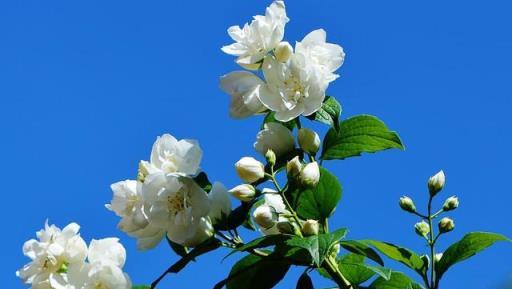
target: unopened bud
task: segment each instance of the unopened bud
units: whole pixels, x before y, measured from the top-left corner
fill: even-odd
[[[263,228],[267,229],[272,227],[275,223],[276,218],[274,210],[269,206],[265,205],[261,205],[254,210],[253,215],[254,219],[257,224]]]
[[[329,253],[329,256],[335,260],[339,253],[340,252],[341,246],[339,243],[337,243],[333,245]]]
[[[264,166],[262,163],[251,157],[242,157],[235,165],[237,173],[241,179],[248,183],[252,183],[257,181],[263,178],[265,174]]]
[[[435,175],[429,178],[428,185],[429,191],[431,196],[435,196],[438,192],[442,190],[445,184],[445,175],[443,171],[441,170]]]
[[[317,185],[320,179],[320,170],[318,165],[317,162],[312,162],[307,164],[306,164],[300,173],[300,177],[299,178],[302,185],[307,186],[313,187]]]
[[[320,139],[317,133],[314,131],[310,129],[306,128],[301,128],[298,132],[298,141],[301,148],[303,150],[307,153],[311,155],[315,155],[318,151],[320,147]]]
[[[443,255],[443,253],[438,253],[434,255],[436,256],[435,257],[434,259],[435,263],[439,263],[439,262],[441,259]]]
[[[399,203],[400,207],[405,211],[413,213],[416,212],[416,208],[414,203],[412,199],[406,196],[404,196],[400,198]]]
[[[440,233],[446,233],[452,231],[455,227],[454,221],[451,219],[447,217],[445,217],[441,219],[438,225]]]
[[[284,221],[282,222],[278,222],[276,226],[280,233],[285,234],[293,234],[294,232],[294,227],[290,222]]]
[[[302,164],[298,156],[296,156],[291,160],[287,162],[287,167],[286,165],[287,171],[288,178],[289,177],[295,177],[299,175],[302,169]]]
[[[241,201],[247,202],[251,201],[254,197],[256,192],[255,188],[252,185],[248,184],[244,184],[236,186],[229,191],[235,198]]]
[[[293,53],[293,48],[288,42],[284,41],[278,44],[274,51],[274,54],[277,61],[283,63],[288,61]]]
[[[424,221],[422,221],[415,224],[415,230],[417,234],[423,237],[426,237],[430,232],[430,227],[428,223]]]
[[[443,210],[446,211],[450,211],[456,209],[459,205],[459,201],[457,197],[455,196],[451,196],[453,197],[449,197],[445,202],[443,206]]]
[[[276,160],[276,155],[272,149],[268,149],[265,155],[266,158],[269,164],[273,166],[274,164],[275,166]]]
[[[305,221],[302,226],[302,232],[307,236],[317,235],[319,231],[319,225],[318,221],[309,219]]]

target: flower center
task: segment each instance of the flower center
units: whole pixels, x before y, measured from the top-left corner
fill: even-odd
[[[182,211],[190,206],[190,202],[188,198],[188,193],[186,189],[182,188],[174,194],[167,197],[167,204],[169,212],[173,213],[175,215]]]
[[[168,173],[172,173],[177,171],[177,165],[176,167],[177,159],[175,153],[167,150],[165,151],[164,152],[164,159],[162,165],[162,170],[163,170]]]
[[[286,100],[296,103],[302,102],[304,94],[304,90],[305,90],[302,84],[299,79],[295,76],[294,75],[290,75],[290,77],[285,80],[284,83],[285,88]]]
[[[108,289],[107,286],[100,282],[97,282],[95,285],[94,289]]]

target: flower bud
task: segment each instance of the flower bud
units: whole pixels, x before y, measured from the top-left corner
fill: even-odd
[[[439,263],[439,262],[441,259],[443,255],[443,253],[438,253],[434,255],[436,256],[435,257],[434,259],[435,263]]]
[[[442,190],[445,184],[445,175],[443,171],[441,170],[435,175],[429,178],[428,185],[429,191],[431,196],[435,196],[438,192]]]
[[[443,210],[446,211],[450,211],[455,209],[459,206],[459,202],[457,197],[455,196],[451,196],[453,197],[449,197],[445,202],[443,206]]]
[[[241,179],[248,183],[252,183],[257,181],[263,178],[265,174],[264,166],[262,163],[251,157],[242,157],[235,165],[237,173]]]
[[[294,227],[290,222],[284,221],[282,222],[278,222],[276,226],[280,233],[285,234],[294,234]]]
[[[319,149],[320,145],[320,139],[318,135],[315,131],[305,128],[301,128],[298,132],[298,141],[301,148],[307,153],[311,155],[313,155],[317,153]]]
[[[303,232],[305,236],[317,235],[319,231],[319,225],[318,221],[309,219],[305,221],[302,226],[302,232]]]
[[[276,160],[276,155],[272,149],[268,149],[265,155],[266,158],[269,164],[273,166],[274,164],[275,166]]]
[[[254,197],[256,192],[254,187],[252,185],[248,184],[244,184],[236,186],[229,191],[235,198],[241,201],[247,202],[251,201]]]
[[[441,219],[438,225],[440,233],[446,233],[452,231],[455,227],[454,221],[451,219],[447,217],[445,217]]]
[[[261,205],[254,210],[253,215],[254,219],[257,224],[263,228],[267,229],[272,227],[275,223],[275,213],[273,209],[269,206],[265,205]]]
[[[286,165],[287,171],[288,178],[289,177],[295,177],[299,175],[302,169],[302,164],[298,156],[296,156],[291,160],[287,162],[287,167]]]
[[[300,179],[301,184],[305,186],[309,186],[313,187],[317,185],[319,181],[320,177],[320,171],[317,162],[313,162],[306,164],[300,173],[299,179]]]
[[[274,51],[274,54],[277,61],[283,63],[288,61],[293,53],[293,48],[288,42],[284,41],[278,44]]]
[[[430,227],[428,223],[424,221],[422,221],[415,224],[415,229],[416,233],[420,236],[425,237],[430,233]]]
[[[399,203],[400,207],[405,211],[413,213],[416,212],[416,208],[414,203],[412,199],[406,196],[404,196],[400,198]]]

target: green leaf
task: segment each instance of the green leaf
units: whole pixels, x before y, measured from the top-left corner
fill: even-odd
[[[248,251],[254,249],[263,248],[280,244],[282,244],[288,239],[292,237],[289,235],[277,234],[279,235],[270,235],[261,237],[254,240],[235,249],[227,255],[224,258],[224,259],[237,252]]]
[[[323,220],[327,219],[333,212],[342,196],[342,187],[337,178],[337,177],[332,174],[324,168],[320,168],[320,180],[316,187],[304,190],[303,192],[298,191],[294,192],[295,196],[295,200],[297,214],[302,218],[306,219]]]
[[[435,270],[439,280],[450,267],[475,255],[479,252],[499,241],[511,241],[511,240],[500,234],[484,232],[473,232],[467,234],[459,241],[451,245],[443,254],[442,258],[436,265]]]
[[[324,101],[320,109],[313,114],[307,117],[310,119],[318,121],[334,127],[338,125],[339,117],[342,110],[341,106],[335,98],[331,96],[327,96]]]
[[[394,148],[405,149],[397,133],[388,129],[385,124],[374,116],[366,115],[359,115],[340,122],[338,130],[331,128],[326,135],[323,144],[322,159],[326,160],[337,159],[344,159],[349,157],[358,156],[365,152],[372,153],[383,150]]]
[[[168,273],[177,273],[183,269],[188,263],[192,261],[197,257],[211,251],[215,250],[221,246],[221,242],[215,238],[211,238],[196,247],[183,257],[175,263],[168,269]]]
[[[375,250],[361,241],[353,240],[344,240],[340,242],[341,247],[342,247],[348,251],[356,254],[364,256],[374,261],[379,264],[379,265],[384,266],[384,262]]]
[[[293,120],[287,122],[283,122],[279,121],[275,118],[275,112],[270,112],[268,113],[267,113],[262,124],[260,128],[261,130],[264,129],[264,126],[266,123],[273,122],[279,123],[286,127],[291,131],[294,130],[292,129],[296,126],[296,122],[297,121]]]
[[[133,289],[150,289],[150,286],[144,285],[136,285],[131,288]]]
[[[399,262],[416,271],[421,275],[425,273],[427,269],[423,261],[418,254],[409,249],[402,247],[389,243],[373,240],[366,240],[362,241],[372,246],[385,255],[390,258]]]
[[[271,255],[266,258],[254,255],[248,255],[236,263],[233,267],[228,277],[225,282],[227,289],[269,289],[274,287],[286,274],[290,266],[287,262],[282,259],[274,258]]]
[[[314,286],[312,281],[309,275],[305,272],[299,277],[296,287],[296,289],[314,289]]]
[[[376,274],[387,280],[390,278],[392,270],[379,266],[375,266],[364,263],[365,257],[355,254],[351,253],[340,257],[337,261],[338,267],[345,278],[352,284],[357,285],[361,284],[365,282],[371,278]],[[321,275],[330,279],[330,275],[324,270],[319,270]]]
[[[207,192],[208,192],[211,190],[212,186],[211,182],[210,182],[206,173],[204,172],[200,172],[195,178],[194,176],[194,181],[204,190]]]
[[[393,272],[388,280],[381,277],[375,280],[369,287],[371,289],[423,289],[423,287],[415,282],[411,279],[402,273],[398,272]]]
[[[347,229],[342,228],[331,233],[326,234],[322,234],[311,236],[304,238],[299,237],[295,236],[286,241],[286,244],[293,247],[297,247],[305,249],[308,251],[314,263],[318,267],[320,267],[324,260],[328,255],[333,245],[337,243],[341,239],[345,237],[347,233]]]

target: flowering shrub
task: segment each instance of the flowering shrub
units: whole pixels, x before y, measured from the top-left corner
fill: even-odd
[[[243,156],[234,166],[242,183],[229,190],[219,182],[212,183],[200,168],[202,152],[197,140],[178,140],[168,133],[158,137],[154,144],[148,161],[141,161],[135,180],[120,181],[112,185],[113,199],[106,207],[120,218],[118,229],[137,239],[139,250],[149,250],[165,239],[180,259],[166,270],[150,285],[133,288],[155,288],[166,275],[179,272],[191,261],[202,255],[222,247],[245,255],[232,267],[228,276],[214,288],[242,289],[258,289],[273,288],[284,277],[291,265],[303,267],[304,271],[296,284],[299,289],[314,288],[309,273],[315,270],[343,289],[354,288],[395,289],[420,288],[437,289],[444,274],[455,264],[465,260],[498,241],[511,241],[502,235],[483,232],[469,233],[440,253],[436,247],[437,240],[456,228],[454,221],[445,216],[439,220],[437,230],[433,227],[436,220],[459,206],[458,197],[449,197],[438,211],[432,207],[432,201],[444,188],[446,175],[441,171],[428,180],[428,205],[425,211],[418,210],[411,197],[401,197],[398,204],[404,211],[420,218],[414,230],[427,244],[429,252],[424,255],[391,243],[374,240],[347,240],[347,228],[329,230],[329,220],[341,198],[342,188],[336,176],[321,165],[324,161],[339,160],[390,149],[404,149],[401,139],[378,118],[368,115],[360,115],[346,119],[341,119],[341,106],[335,98],[326,94],[329,84],[340,76],[336,73],[343,63],[345,54],[341,46],[327,42],[326,32],[321,29],[310,32],[293,46],[283,40],[288,19],[283,1],[275,1],[266,10],[265,15],[258,15],[243,26],[231,26],[227,32],[234,42],[221,48],[226,53],[234,56],[243,70],[228,73],[220,79],[220,87],[231,97],[229,113],[235,120],[264,114],[261,130],[257,133],[254,148],[261,156]],[[132,289],[130,278],[122,270],[126,257],[125,248],[114,238],[93,240],[88,247],[78,233],[79,225],[71,224],[62,229],[47,225],[37,234],[38,240],[28,240],[23,247],[23,253],[32,260],[17,272],[18,276],[33,288],[72,289]],[[385,268],[382,256],[399,262],[418,274],[419,279]],[[313,130],[302,126],[305,121],[320,122],[330,127],[322,138]],[[261,237],[245,242],[237,232],[242,229],[258,231]],[[240,203],[233,208],[231,198]]]

